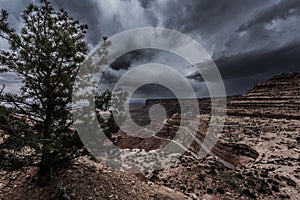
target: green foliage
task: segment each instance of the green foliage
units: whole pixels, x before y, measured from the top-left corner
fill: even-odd
[[[198,175],[198,177],[200,181],[204,181],[205,179],[205,175],[203,173],[199,172]]]
[[[181,189],[179,190],[186,191],[186,186],[182,185],[178,188]]]
[[[21,151],[24,146],[35,148],[37,147],[35,141],[33,143],[34,137],[29,137],[31,131],[29,126],[24,119],[14,116],[14,109],[3,107],[5,106],[0,106],[0,137],[2,140],[0,143],[0,153],[1,167],[7,169],[11,170],[20,168],[23,165],[27,165],[34,162],[33,157],[29,157],[23,156],[17,153]]]
[[[0,65],[5,66],[8,71],[12,71],[18,74],[22,78],[23,82],[21,89],[21,94],[1,94],[1,101],[6,103],[15,107],[14,112],[18,117],[11,121],[11,116],[7,115],[6,110],[0,117],[1,127],[9,137],[5,142],[6,146],[1,148],[1,155],[4,154],[2,148],[9,148],[8,144],[12,145],[14,150],[28,145],[36,150],[36,154],[41,155],[41,160],[40,165],[48,166],[50,168],[60,162],[65,161],[81,154],[82,145],[77,134],[70,128],[73,122],[69,106],[72,100],[72,91],[77,72],[81,63],[84,61],[87,51],[87,46],[84,39],[86,33],[87,25],[83,25],[69,16],[67,12],[62,9],[58,11],[54,10],[47,0],[41,0],[38,5],[30,4],[23,13],[22,17],[24,26],[19,34],[8,24],[8,12],[4,10],[1,11],[0,18],[0,37],[10,43],[10,50],[0,50]]]
[[[128,94],[124,91],[120,89],[117,89],[113,98],[112,94],[109,90],[104,92],[100,95],[95,98],[95,102],[97,117],[102,128],[103,128],[104,132],[108,138],[111,138],[113,133],[117,133],[119,129],[119,125],[115,122],[117,121],[121,124],[119,124],[120,126],[125,119],[124,112],[124,104],[127,99]],[[110,114],[107,116],[103,116],[103,113],[108,114]]]
[[[57,188],[57,191],[54,196],[50,199],[53,200],[69,200],[75,197],[75,190],[73,185],[71,185],[63,186],[63,183],[60,181]]]

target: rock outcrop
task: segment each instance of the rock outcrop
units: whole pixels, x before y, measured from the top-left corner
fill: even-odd
[[[249,92],[239,97],[234,98],[229,100],[227,113],[228,115],[245,116],[255,116],[273,118],[300,119],[300,73],[290,73],[288,74],[277,75],[265,82],[256,84]]]

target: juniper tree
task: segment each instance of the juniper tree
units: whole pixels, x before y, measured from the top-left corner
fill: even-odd
[[[0,37],[9,43],[10,49],[0,51],[0,63],[6,70],[16,72],[22,79],[22,86],[19,94],[5,94],[1,96],[2,101],[13,105],[17,110],[16,112],[21,114],[32,122],[31,130],[32,140],[40,145],[34,145],[35,151],[40,151],[41,159],[39,164],[41,180],[49,181],[49,174],[52,167],[61,162],[72,158],[77,155],[81,144],[76,133],[69,128],[73,122],[71,117],[70,106],[72,99],[72,87],[81,63],[84,61],[87,50],[87,45],[84,40],[85,35],[88,27],[71,18],[64,9],[55,10],[47,0],[40,0],[39,4],[30,4],[24,11],[22,16],[23,22],[23,27],[19,34],[13,29],[8,22],[8,12],[4,10],[1,11],[0,20]]]

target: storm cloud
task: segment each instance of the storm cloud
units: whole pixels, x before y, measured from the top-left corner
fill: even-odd
[[[300,2],[296,0],[229,0],[225,1],[213,0],[191,0],[187,1],[161,0],[84,0],[52,0],[51,4],[56,8],[63,8],[68,11],[70,15],[81,22],[90,25],[86,39],[91,49],[101,42],[103,36],[111,36],[120,32],[135,28],[152,26],[169,28],[183,33],[198,41],[211,55],[218,67],[224,80],[226,88],[228,94],[242,94],[252,87],[254,83],[265,80],[275,74],[296,71],[300,71],[299,61],[300,50],[299,46],[300,42]],[[200,96],[206,93],[203,88],[204,83],[201,75],[191,70],[187,63],[181,59],[173,57],[168,53],[160,51],[145,50],[132,52],[122,56],[112,64],[101,82],[107,86],[111,85],[128,70],[140,64],[151,62],[157,62],[169,65],[182,72],[188,79]],[[24,1],[18,0],[13,1],[1,0],[0,7],[6,9],[12,14],[10,22],[17,27],[21,26],[20,13],[24,5],[34,1],[28,0]],[[149,87],[143,91],[150,93],[151,88]],[[8,47],[3,42],[1,48]]]

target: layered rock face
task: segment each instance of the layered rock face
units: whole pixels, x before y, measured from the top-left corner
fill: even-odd
[[[247,93],[243,95],[227,97],[227,114],[235,116],[250,116],[254,117],[257,116],[273,118],[300,119],[300,73],[295,72],[295,73],[282,74],[273,76],[270,80],[257,84]],[[150,107],[156,104],[162,105],[166,110],[169,117],[176,113],[180,113],[181,108],[177,99],[150,99],[146,101],[145,107],[145,111],[149,110]],[[209,98],[198,99],[200,114],[206,114],[210,113],[211,102]],[[188,107],[188,104],[189,99],[182,99]],[[189,110],[193,113],[193,108]]]
[[[274,118],[300,119],[300,73],[291,73],[287,74],[277,75],[265,82],[256,84],[248,93],[239,97],[233,98],[228,102],[228,108],[227,113],[228,115],[247,116],[256,116]]]

